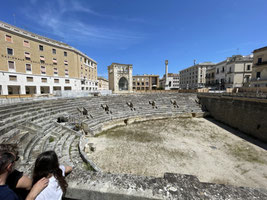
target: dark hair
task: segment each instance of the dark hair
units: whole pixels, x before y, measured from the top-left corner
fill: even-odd
[[[46,177],[50,174],[53,174],[54,176],[57,180],[64,194],[66,191],[66,189],[68,185],[64,178],[62,174],[62,170],[59,167],[58,157],[54,151],[47,151],[42,153],[36,158],[35,164],[33,172],[33,185],[39,180],[44,177]]]
[[[18,154],[18,149],[17,144],[11,143],[4,143],[0,144],[0,151],[3,151],[12,153],[17,156]]]
[[[12,153],[4,151],[0,151],[0,175],[4,173],[6,169],[9,164],[14,162],[15,161],[15,157]]]

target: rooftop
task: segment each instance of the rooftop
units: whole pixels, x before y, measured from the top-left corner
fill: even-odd
[[[253,53],[261,51],[267,50],[267,46],[257,49],[254,50]]]
[[[65,43],[54,40],[31,32],[6,23],[2,21],[0,21],[0,29],[2,29],[5,31],[11,32],[15,34],[23,36],[31,39],[40,41],[44,43],[62,48],[63,48],[74,51],[83,56],[96,63],[98,63],[97,62],[85,54],[71,46]]]

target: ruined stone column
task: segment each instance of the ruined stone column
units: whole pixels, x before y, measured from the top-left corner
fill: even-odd
[[[165,91],[168,87],[168,60],[165,60],[165,89],[164,87]]]

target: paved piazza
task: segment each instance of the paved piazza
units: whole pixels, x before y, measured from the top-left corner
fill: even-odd
[[[149,121],[136,123],[111,129],[101,133],[95,137],[89,138],[90,143],[93,143],[95,150],[88,153],[88,157],[102,170],[106,172],[117,173],[126,173],[150,176],[162,177],[165,172],[169,172],[196,175],[201,182],[207,182],[259,188],[267,188],[267,157],[266,146],[262,148],[235,135],[240,133],[226,126],[212,120],[208,120],[203,118],[177,118],[175,119],[169,119]]]

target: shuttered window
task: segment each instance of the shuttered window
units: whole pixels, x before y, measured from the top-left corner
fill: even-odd
[[[10,35],[6,35],[5,38],[6,41],[9,42],[13,42],[12,37]]]
[[[27,82],[33,82],[33,77],[27,77]]]
[[[41,74],[46,74],[46,67],[45,66],[41,66]]]
[[[10,75],[9,78],[10,81],[17,81],[17,76]]]
[[[23,42],[23,46],[26,47],[30,47],[30,45],[29,41],[25,40]]]
[[[56,68],[54,68],[54,75],[58,75],[58,69]]]
[[[8,66],[10,70],[15,70],[15,62],[13,61],[8,61]]]
[[[32,69],[31,64],[26,64],[26,72],[32,72]]]

